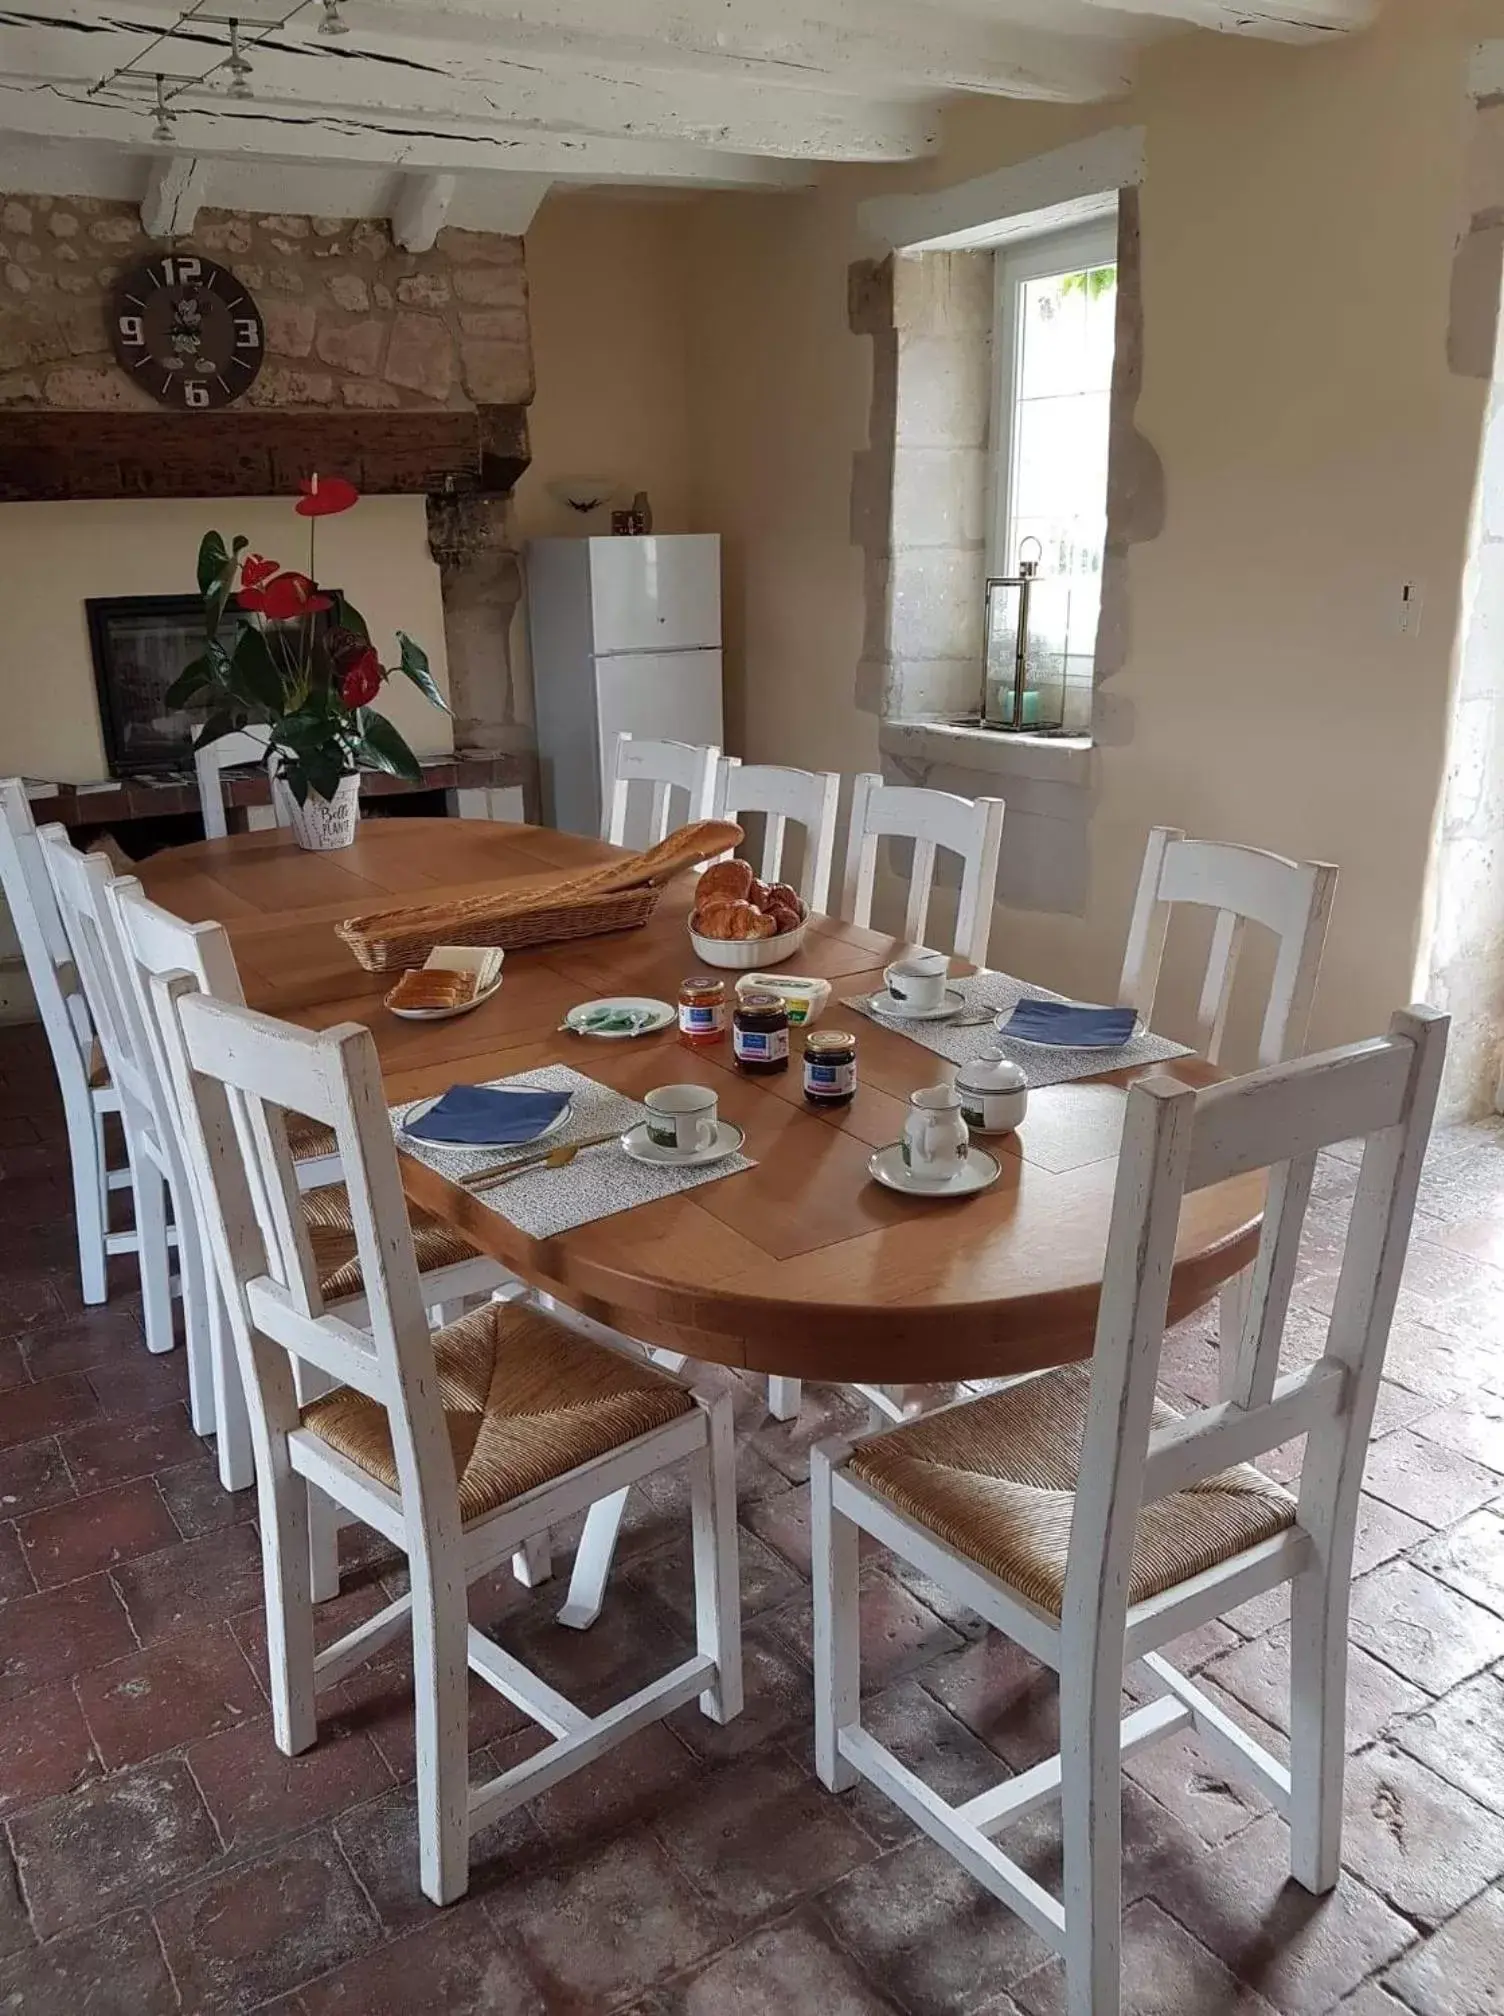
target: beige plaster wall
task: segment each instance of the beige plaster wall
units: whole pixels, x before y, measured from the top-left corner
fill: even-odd
[[[529,416],[532,463],[517,490],[517,528],[523,538],[609,532],[609,510],[583,517],[548,495],[547,482],[559,476],[604,475],[616,480],[626,503],[639,488],[649,492],[657,531],[690,530],[690,436],[686,384],[685,243],[692,207],[681,199],[558,193],[546,198],[525,239],[537,388]]]
[[[971,104],[951,124],[944,158],[906,186],[955,182],[1113,124],[1147,127],[1142,223],[1145,368],[1137,425],[1164,462],[1168,518],[1160,538],[1131,549],[1127,661],[1114,679],[1113,742],[1098,751],[1088,901],[1080,917],[1000,912],[992,956],[1055,985],[1100,995],[1114,984],[1146,830],[1154,822],[1339,863],[1343,872],[1314,1032],[1321,1042],[1369,1032],[1412,992],[1445,741],[1454,639],[1486,388],[1448,369],[1449,271],[1462,218],[1467,56],[1474,40],[1504,28],[1504,10],[1480,0],[1395,4],[1370,35],[1303,50],[1201,35],[1156,50],[1133,102],[1094,109]],[[872,346],[846,330],[846,262],[861,253],[854,204],[875,178],[838,174],[809,199],[705,203],[697,217],[695,403],[699,518],[727,531],[729,572],[746,599],[731,657],[750,756],[851,769],[874,763],[877,697],[858,686],[862,575],[847,523],[851,456],[865,444]],[[1399,587],[1408,578],[1427,583],[1420,635],[1398,634]]]
[[[5,646],[0,661],[0,772],[62,782],[90,782],[106,776],[84,608],[85,596],[193,593],[197,542],[212,524],[228,537],[244,532],[254,549],[298,568],[307,565],[307,522],[296,517],[289,499],[100,501],[0,505],[0,609],[4,616]],[[317,565],[320,578],[343,589],[366,617],[383,656],[395,657],[394,631],[401,626],[426,648],[440,685],[448,689],[438,571],[428,551],[424,498],[372,497],[348,513],[318,521]],[[420,755],[439,754],[453,746],[449,717],[427,703],[404,679],[387,686],[381,704]]]

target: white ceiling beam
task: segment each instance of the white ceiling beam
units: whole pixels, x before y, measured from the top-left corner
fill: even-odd
[[[1292,42],[1309,42],[1361,31],[1371,25],[1378,15],[1378,0],[1085,0],[1085,4],[1109,16],[1129,13],[1164,18],[1225,33]]]
[[[192,233],[199,209],[208,201],[212,172],[211,163],[189,155],[173,155],[152,161],[140,207],[142,228],[151,239],[167,239]]]
[[[430,38],[417,60],[413,47],[350,37],[333,41],[285,36],[257,45],[247,42],[253,99],[234,103],[237,116],[326,115],[380,125],[395,118],[436,130],[511,127],[554,133],[682,141],[747,154],[854,161],[907,160],[931,151],[938,141],[938,109],[925,101],[876,103],[836,93],[773,87],[735,74],[699,77],[665,70],[612,74],[608,66],[573,59],[547,65],[510,63],[450,48]],[[139,55],[141,34],[103,28],[89,37],[27,22],[8,11],[0,19],[0,77],[86,96],[109,71]],[[226,29],[206,25],[161,44],[151,60],[171,74],[200,75],[228,45]],[[221,77],[173,91],[172,104],[229,108]],[[140,94],[111,85],[90,100],[124,99],[149,114]]]
[[[397,245],[409,252],[425,252],[432,249],[449,210],[457,185],[455,174],[441,173],[403,177],[391,214],[392,235]]]
[[[366,50],[387,65],[439,68],[461,65],[466,76],[503,85],[509,73],[572,71],[582,81],[615,72],[619,81],[664,87],[673,77],[745,82],[787,93],[825,93],[872,102],[964,91],[1081,103],[1118,95],[1132,84],[1132,28],[1103,14],[1101,33],[1069,35],[968,12],[939,0],[765,0],[732,16],[707,0],[613,0],[609,11],[587,0],[345,0],[350,35],[333,41],[313,34],[313,15],[292,21],[276,41],[341,60]],[[88,43],[88,60],[102,75],[100,14],[90,0],[65,0],[53,7],[28,0],[5,11],[7,24],[34,22]],[[137,51],[147,33],[173,27],[182,11],[174,0],[136,0],[129,17]],[[173,39],[180,49],[209,48],[225,31],[203,22]]]
[[[312,112],[296,115],[264,111],[251,104],[221,104],[210,111],[188,106],[175,118],[175,140],[183,153],[216,163],[253,160],[331,168],[359,165],[419,173],[516,173],[559,181],[683,185],[711,188],[791,188],[807,186],[816,174],[813,164],[767,158],[675,142],[543,133],[503,125],[480,131],[436,132],[392,114],[380,126]],[[139,156],[150,149],[150,101],[122,104],[89,98],[76,88],[37,89],[0,75],[0,136],[109,145]]]

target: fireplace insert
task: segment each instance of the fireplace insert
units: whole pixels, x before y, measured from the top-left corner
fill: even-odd
[[[123,778],[192,770],[192,742],[203,713],[201,702],[190,709],[169,709],[164,696],[181,672],[204,648],[204,611],[200,597],[191,594],[95,598],[85,600],[103,741],[110,775]],[[225,614],[225,625],[250,619],[230,607]]]

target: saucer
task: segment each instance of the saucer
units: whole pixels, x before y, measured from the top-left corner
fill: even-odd
[[[969,1196],[989,1188],[1001,1175],[1001,1163],[987,1150],[971,1145],[966,1162],[958,1167],[954,1175],[937,1181],[915,1177],[902,1161],[902,1143],[894,1143],[874,1152],[867,1165],[869,1174],[879,1183],[908,1195],[935,1198],[949,1198]]]
[[[915,1008],[899,1003],[898,999],[885,991],[870,996],[870,1003],[875,1013],[893,1020],[919,1022],[945,1020],[959,1013],[966,1005],[965,995],[957,988],[947,987],[945,1001],[935,1007]]]
[[[631,1159],[654,1166],[687,1168],[711,1164],[739,1151],[746,1140],[743,1130],[731,1122],[722,1119],[717,1122],[717,1139],[709,1148],[688,1151],[662,1147],[652,1142],[648,1135],[646,1122],[638,1123],[621,1137],[621,1147]]]
[[[677,1019],[677,1007],[661,1000],[648,997],[606,997],[578,1004],[567,1011],[564,1025],[574,1033],[609,1040],[622,1040],[656,1032],[667,1027]],[[593,1020],[604,1020],[609,1017],[632,1018],[631,1026],[623,1028],[590,1026]]]

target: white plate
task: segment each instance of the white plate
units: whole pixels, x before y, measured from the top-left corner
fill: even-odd
[[[664,1001],[647,997],[604,997],[573,1006],[566,1014],[565,1023],[575,1034],[600,1037],[604,1040],[628,1040],[632,1037],[653,1033],[672,1025],[677,1019],[677,1008]],[[582,1019],[593,1011],[609,1010],[635,1011],[643,1016],[640,1026],[630,1031],[596,1031],[582,1026]]]
[[[741,1150],[745,1140],[744,1131],[733,1123],[723,1119],[718,1122],[717,1141],[707,1149],[687,1151],[662,1147],[652,1142],[648,1135],[646,1122],[640,1123],[621,1137],[621,1145],[628,1156],[642,1163],[666,1167],[696,1167],[716,1162]]]
[[[990,1187],[1001,1175],[1001,1164],[991,1153],[974,1145],[969,1148],[967,1160],[953,1176],[938,1181],[916,1178],[903,1162],[901,1143],[894,1143],[873,1153],[868,1164],[869,1174],[877,1181],[904,1194],[934,1198],[951,1198],[973,1195]]]
[[[470,1000],[453,1007],[433,1009],[405,1008],[386,1003],[388,1011],[399,1018],[423,1022],[447,1020],[467,1014],[478,1007],[498,993],[503,983],[503,977],[499,974],[492,985],[473,996]]]
[[[526,1138],[495,1142],[475,1141],[452,1143],[418,1140],[422,1149],[458,1153],[505,1153],[514,1148],[521,1149],[554,1133],[570,1116],[572,1099],[557,1115],[534,1135]],[[402,1122],[402,1132],[406,1133],[412,1122],[419,1120],[438,1103],[443,1094],[416,1103],[409,1111]],[[516,1087],[499,1089],[548,1089]]]
[[[932,1008],[913,1008],[900,1004],[897,998],[885,992],[876,993],[870,999],[876,1013],[891,1020],[924,1022],[948,1019],[962,1011],[966,1005],[965,996],[958,988],[947,988],[944,1002]]]

